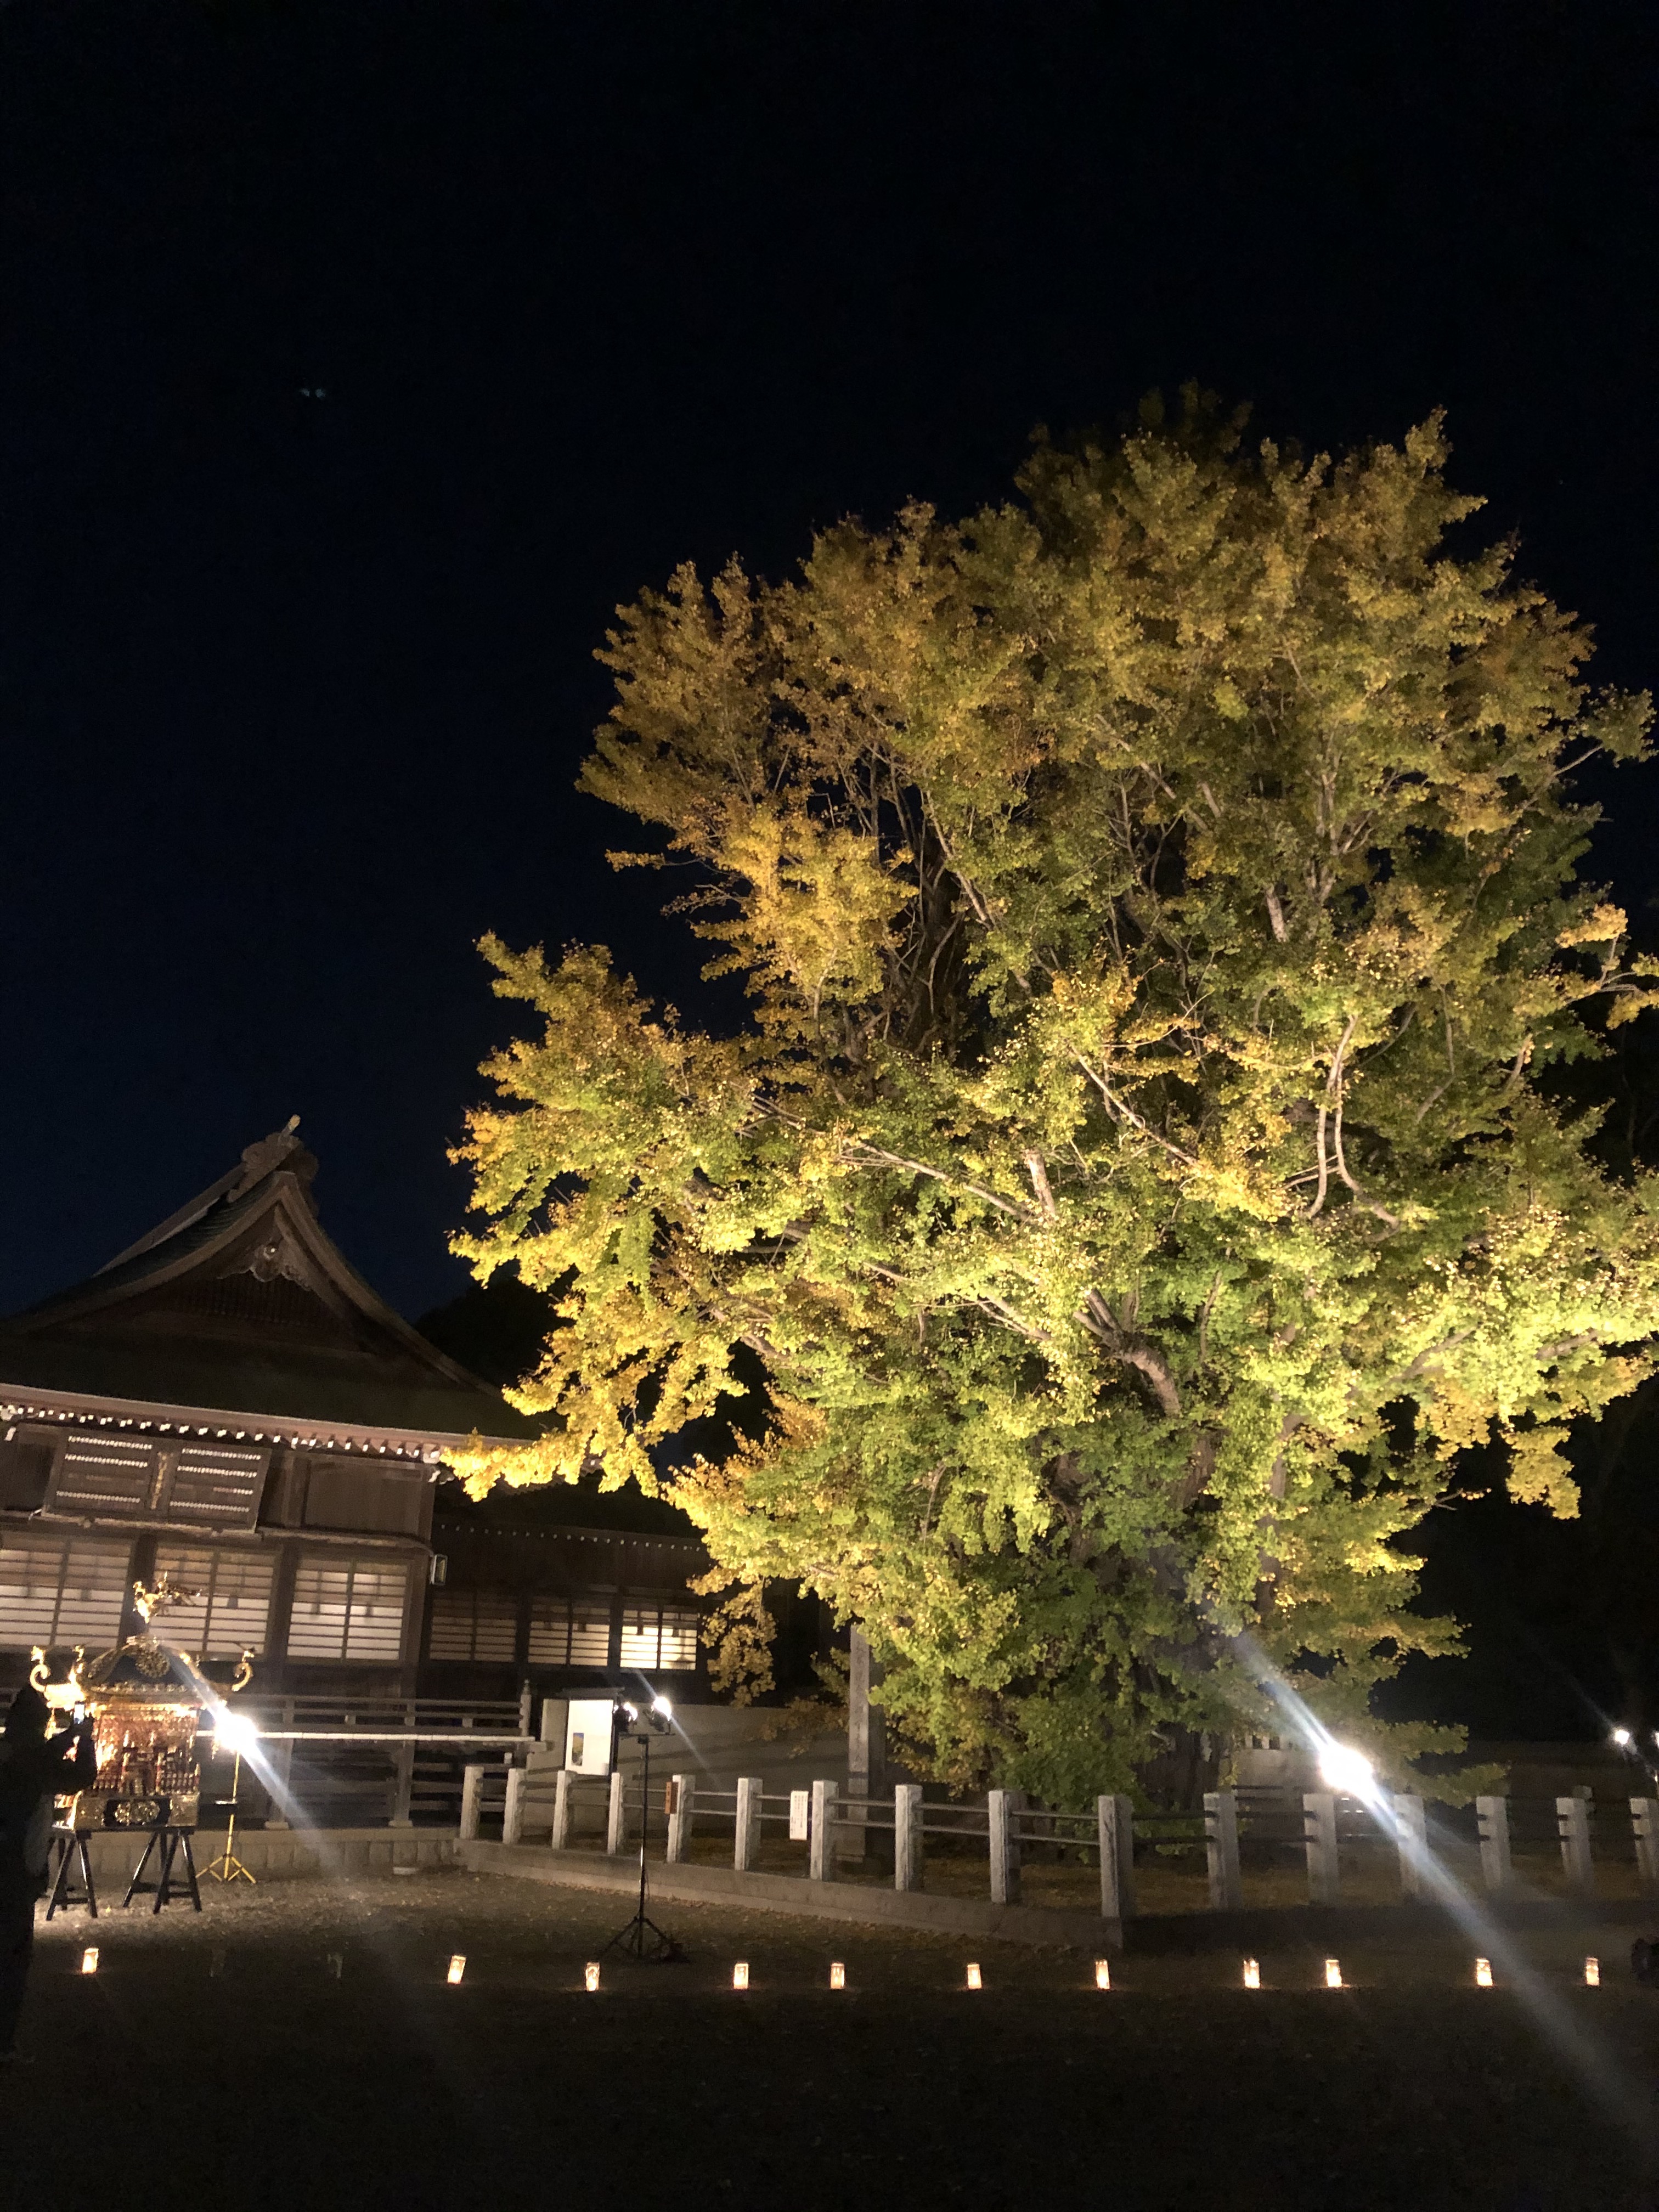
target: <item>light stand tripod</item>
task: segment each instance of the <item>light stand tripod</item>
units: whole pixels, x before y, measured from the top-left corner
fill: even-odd
[[[242,1745],[240,1731],[234,1736],[234,1757],[231,1796],[228,1802],[229,1819],[223,1849],[204,1870],[207,1875],[224,1884],[242,1881],[255,1887],[257,1880],[234,1853],[234,1844],[240,1792],[240,1779],[242,1759]]]
[[[649,1754],[652,1733],[666,1734],[672,1723],[672,1709],[665,1698],[655,1698],[646,1724],[636,1739],[642,1749],[642,1793],[637,1911],[629,1923],[610,1940],[602,1956],[613,1949],[638,1962],[668,1963],[684,1960],[685,1954],[677,1940],[659,1929],[647,1915],[647,1852],[650,1804]],[[617,1770],[615,1750],[639,1716],[635,1708],[619,1703],[613,1716],[613,1771]]]

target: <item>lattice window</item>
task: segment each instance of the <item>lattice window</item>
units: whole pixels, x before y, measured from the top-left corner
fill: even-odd
[[[690,1608],[629,1603],[623,1613],[620,1663],[626,1666],[674,1671],[689,1671],[696,1669],[699,1613]]]
[[[518,1600],[511,1591],[458,1589],[447,1586],[434,1591],[428,1653],[434,1659],[514,1663],[517,1649]]]
[[[408,1585],[407,1568],[360,1563],[345,1565],[307,1563],[298,1568],[288,1642],[288,1656],[301,1659],[397,1662],[401,1656]]]
[[[662,1614],[659,1668],[675,1671],[695,1671],[697,1662],[701,1615],[693,1609],[665,1607]]]
[[[216,1443],[185,1444],[180,1449],[165,1504],[167,1515],[214,1528],[252,1527],[269,1456],[266,1452]]]
[[[52,1510],[78,1516],[134,1517],[155,1514],[212,1529],[252,1528],[269,1459],[268,1452],[214,1440],[184,1441],[88,1430],[64,1435],[50,1501]]]
[[[212,1657],[235,1656],[246,1648],[260,1653],[265,1647],[275,1563],[270,1555],[252,1552],[201,1549],[162,1544],[157,1549],[155,1570],[177,1588],[198,1590],[202,1595],[191,1603],[170,1607],[157,1616],[157,1631],[162,1640],[174,1647]]]
[[[108,1648],[118,1641],[127,1588],[131,1547],[119,1540],[0,1535],[0,1648],[13,1650],[81,1644],[94,1651]]]
[[[158,1504],[161,1462],[158,1447],[151,1441],[95,1431],[71,1432],[65,1437],[52,1498],[53,1510],[80,1515],[143,1515]]]
[[[528,1657],[532,1665],[604,1667],[610,1662],[611,1601],[607,1595],[573,1600],[544,1592],[532,1598]]]

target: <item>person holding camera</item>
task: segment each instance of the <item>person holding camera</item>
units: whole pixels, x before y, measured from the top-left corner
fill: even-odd
[[[0,2065],[16,2061],[15,2035],[32,1955],[36,1904],[46,1891],[55,1797],[91,1786],[97,1774],[90,1720],[83,1716],[49,1738],[46,1734],[51,1709],[38,1690],[27,1684],[13,1698],[0,1741]]]

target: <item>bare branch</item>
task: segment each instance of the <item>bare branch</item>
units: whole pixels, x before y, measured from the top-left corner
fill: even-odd
[[[1045,1220],[1052,1222],[1057,1218],[1057,1210],[1043,1162],[1040,1154],[1033,1149],[1023,1157]]]
[[[1109,1107],[1168,1152],[1190,1168],[1198,1169],[1202,1164],[1196,1157],[1164,1138],[1123,1101],[1116,1097],[1101,1075],[1073,1047],[1072,1057],[1078,1066],[1099,1091]]]

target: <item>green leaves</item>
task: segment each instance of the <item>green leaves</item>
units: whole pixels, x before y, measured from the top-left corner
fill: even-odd
[[[1592,753],[1641,757],[1647,706],[1584,696],[1584,636],[1489,551],[1454,559],[1444,532],[1477,504],[1444,487],[1439,424],[1336,462],[1241,441],[1190,394],[1182,422],[1073,453],[1039,445],[1012,503],[948,527],[915,507],[884,533],[841,525],[787,585],[684,571],[621,616],[606,652],[619,691],[583,783],[644,823],[692,873],[678,908],[749,990],[752,1018],[732,1038],[684,1031],[592,951],[489,957],[539,1026],[486,1068],[500,1103],[475,1115],[466,1152],[485,1228],[456,1249],[558,1291],[560,1325],[520,1397],[550,1424],[538,1446],[469,1462],[472,1480],[556,1479],[598,1456],[609,1480],[657,1483],[680,1432],[738,1394],[731,1362],[746,1346],[768,1377],[754,1443],[668,1477],[733,1589],[798,1579],[863,1623],[886,1668],[885,1705],[917,1755],[957,1781],[998,1777],[1053,1796],[1123,1785],[1173,1725],[1234,1733],[1268,1717],[1239,1633],[1347,1727],[1407,1649],[1449,1649],[1450,1626],[1417,1618],[1403,1535],[1436,1501],[1456,1452],[1497,1434],[1510,1445],[1516,1494],[1571,1511],[1559,1437],[1643,1373],[1659,1293],[1649,1194],[1611,1184],[1535,1085],[1548,1060],[1598,1049],[1581,1008],[1633,1017],[1651,1001],[1651,969],[1626,956],[1623,916],[1572,879],[1590,819],[1565,798],[1565,774]],[[743,1595],[721,1616],[734,1681],[754,1671],[758,1601]]]

